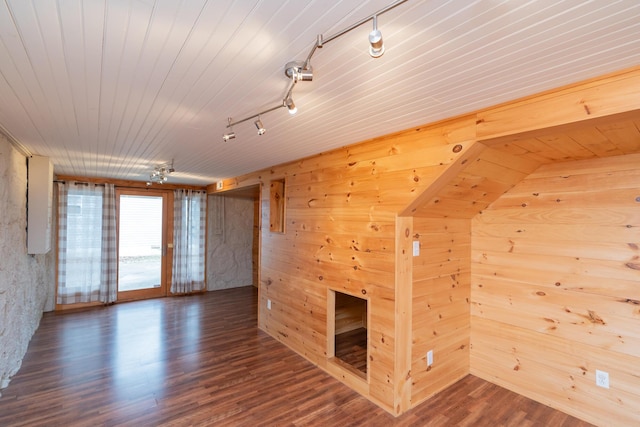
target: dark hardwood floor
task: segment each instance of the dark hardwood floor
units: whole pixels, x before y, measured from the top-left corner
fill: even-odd
[[[576,427],[588,424],[472,376],[468,376],[423,404],[400,417],[394,418],[256,328],[256,294],[252,286],[194,296],[141,301],[78,312],[44,314],[40,327],[32,339],[21,369],[2,393],[0,400],[0,426],[242,426],[555,426]]]

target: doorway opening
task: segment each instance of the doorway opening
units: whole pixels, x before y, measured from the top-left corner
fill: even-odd
[[[260,212],[260,186],[253,186],[240,189],[230,190],[223,193],[208,195],[208,202],[207,251],[206,264],[207,284],[210,291],[251,285],[258,288],[259,282]]]
[[[329,305],[332,321],[329,328],[330,335],[329,356],[353,373],[366,380],[368,368],[368,300],[337,291],[330,291]]]
[[[116,191],[118,211],[118,301],[148,298],[161,297],[166,295],[166,263],[167,197],[166,192],[155,192],[147,190],[120,189]]]

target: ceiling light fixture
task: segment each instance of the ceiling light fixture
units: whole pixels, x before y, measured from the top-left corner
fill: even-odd
[[[261,135],[266,131],[262,125],[260,116],[283,107],[286,107],[290,114],[296,114],[297,108],[292,98],[292,93],[295,86],[299,81],[313,81],[313,69],[310,62],[312,57],[317,49],[322,47],[327,43],[336,39],[371,20],[373,21],[373,29],[369,34],[369,41],[370,45],[369,52],[372,57],[377,58],[383,55],[385,51],[381,33],[377,27],[377,17],[401,4],[408,0],[397,0],[391,4],[371,15],[332,35],[324,39],[323,34],[318,34],[316,42],[310,51],[305,61],[295,61],[287,63],[284,70],[285,74],[289,79],[289,85],[280,104],[234,122],[229,117],[227,127],[231,131],[222,137],[225,142],[236,137],[232,126],[257,118],[254,123],[258,129],[258,134]]]
[[[369,41],[370,45],[369,52],[371,57],[377,58],[383,55],[385,50],[384,46],[381,32],[377,29],[377,17],[375,14],[373,17],[373,29],[369,35]]]
[[[173,165],[173,159],[170,164],[168,163],[163,164],[155,166],[151,174],[149,179],[146,183],[147,186],[150,186],[155,183],[159,184],[163,184],[168,181],[168,177],[171,173],[175,172]]]
[[[254,123],[258,131],[257,130],[258,135],[263,135],[266,131],[262,122],[260,118],[258,118]]]
[[[313,77],[313,71],[311,66],[309,63],[297,61],[293,61],[295,62],[290,62],[285,65],[285,75],[290,78],[296,81],[312,81]]]
[[[226,142],[227,142],[232,139],[235,139],[236,136],[235,133],[232,128],[232,120],[230,116],[228,119],[228,126],[226,127],[230,128],[230,132],[227,133],[223,135],[223,141]]]
[[[286,102],[286,106],[288,110],[288,111],[291,115],[295,115],[297,112],[297,108],[292,98],[290,97],[284,102]]]

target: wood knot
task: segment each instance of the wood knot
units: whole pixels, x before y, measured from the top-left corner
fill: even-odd
[[[638,270],[640,270],[640,263],[634,263],[628,262],[630,263],[626,263],[625,266],[631,269]]]
[[[604,325],[606,324],[603,319],[599,316],[594,311],[590,310],[588,310],[588,318],[591,323]]]

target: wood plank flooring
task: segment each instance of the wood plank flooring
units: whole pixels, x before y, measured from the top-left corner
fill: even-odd
[[[76,312],[44,314],[40,327],[32,339],[21,369],[0,396],[0,426],[385,426],[551,426],[582,427],[588,424],[472,376],[468,376],[423,404],[400,417],[394,418],[261,331],[256,328],[256,291],[251,286],[193,296],[140,301]]]

